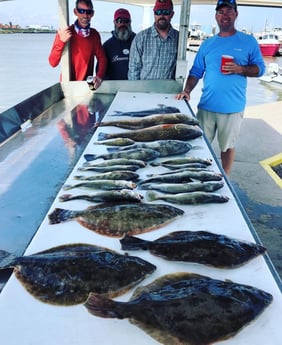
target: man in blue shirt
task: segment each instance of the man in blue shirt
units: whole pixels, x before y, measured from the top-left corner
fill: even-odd
[[[171,0],[156,0],[154,7],[154,16],[155,22],[152,26],[138,33],[132,43],[130,53],[128,79],[131,80],[158,79],[175,79],[179,32],[172,27],[170,23],[174,13],[173,8],[173,4]]]
[[[219,28],[219,33],[203,42],[200,47],[188,76],[183,92],[175,97],[181,99],[185,98],[189,100],[191,92],[197,84],[200,78],[204,78],[202,94],[199,102],[197,116],[209,142],[212,142],[217,131],[217,136],[221,153],[221,158],[222,166],[226,174],[230,175],[231,169],[235,156],[235,144],[238,138],[240,127],[243,117],[246,101],[247,77],[258,77],[264,74],[265,66],[257,41],[253,36],[240,32],[235,29],[235,22],[238,15],[236,0],[218,0],[217,4],[215,17]],[[221,72],[221,59],[222,55],[229,55],[233,57],[233,61],[226,64]]]
[[[128,72],[129,54],[132,41],[135,36],[135,32],[132,32],[131,23],[131,18],[130,13],[125,9],[121,8],[116,10],[114,14],[114,31],[112,31],[112,37],[106,41],[103,45],[108,61],[107,71],[104,79],[113,80],[124,80],[128,79]]]

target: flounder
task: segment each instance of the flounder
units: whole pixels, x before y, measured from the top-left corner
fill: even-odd
[[[220,268],[235,268],[266,252],[266,248],[258,244],[231,238],[222,234],[217,234],[206,231],[175,231],[153,241],[150,241],[126,235],[120,241],[123,250],[149,250],[151,254],[158,256],[168,260],[175,261],[191,262],[208,265]]]
[[[215,342],[229,338],[233,336],[262,313],[265,308],[272,302],[273,298],[271,294],[251,286],[213,279],[208,277],[190,273],[176,273],[166,275],[145,286],[136,289],[129,302],[119,302],[91,293],[85,305],[89,312],[97,317],[127,319],[147,333],[162,344],[169,345],[209,345]]]
[[[91,206],[84,210],[80,211],[69,210],[57,208],[51,213],[48,215],[50,224],[56,224],[72,220],[75,220],[83,226],[100,234],[112,237],[121,237],[125,234],[134,235],[150,231],[161,227],[171,222],[175,219],[183,215],[184,211],[178,208],[169,205],[163,204],[137,203],[123,203],[117,204],[109,203],[105,203],[94,206]]]
[[[77,243],[58,246],[32,255],[17,257],[5,251],[0,251],[0,269],[14,268],[14,274],[23,285],[28,292],[41,301],[51,304],[60,305],[73,305],[85,302],[90,292],[95,292],[100,294],[104,294],[109,297],[115,297],[124,293],[142,280],[148,275],[154,272],[156,267],[148,262],[140,258],[127,255],[123,255],[109,249],[88,244]]]

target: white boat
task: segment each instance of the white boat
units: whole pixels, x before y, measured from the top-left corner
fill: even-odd
[[[266,73],[261,77],[258,79],[264,82],[270,83],[270,82],[282,84],[282,67],[281,67],[276,63],[269,63],[267,67]]]

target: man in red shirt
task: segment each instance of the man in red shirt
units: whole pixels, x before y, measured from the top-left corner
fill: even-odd
[[[94,14],[93,4],[91,0],[76,0],[76,6],[74,9],[74,14],[78,17],[74,24],[64,29],[59,29],[56,35],[49,57],[49,62],[52,67],[56,67],[60,62],[63,51],[67,42],[69,41],[70,47],[70,56],[71,72],[70,79],[71,81],[86,80],[87,76],[92,76],[94,72],[94,57],[96,57],[98,64],[98,69],[93,81],[95,90],[99,87],[105,74],[107,66],[107,59],[103,47],[102,47],[100,34],[94,28],[90,28],[90,21]]]

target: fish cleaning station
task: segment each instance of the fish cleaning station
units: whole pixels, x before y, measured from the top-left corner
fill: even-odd
[[[177,0],[173,3],[181,6],[180,37],[176,80],[106,81],[94,93],[85,82],[69,82],[68,51],[62,64],[62,81],[0,114],[1,233],[0,244],[0,342],[9,345],[81,345],[122,345],[193,344],[246,345],[281,345],[282,283],[268,255],[230,182],[224,173],[213,149],[208,143],[188,102],[175,100],[175,94],[182,90],[187,70],[186,47],[191,3],[206,5],[215,2],[200,0]],[[68,1],[58,0],[61,26],[68,24]],[[144,6],[144,13],[152,8],[154,1],[112,1],[112,2]],[[170,244],[179,237],[182,245],[189,232],[190,238],[183,252]],[[241,0],[242,5],[262,5],[268,1]],[[131,272],[121,265],[132,261],[135,268]],[[155,298],[159,307],[146,307]],[[183,194],[177,188],[189,190]],[[268,5],[279,5],[273,0]]]

